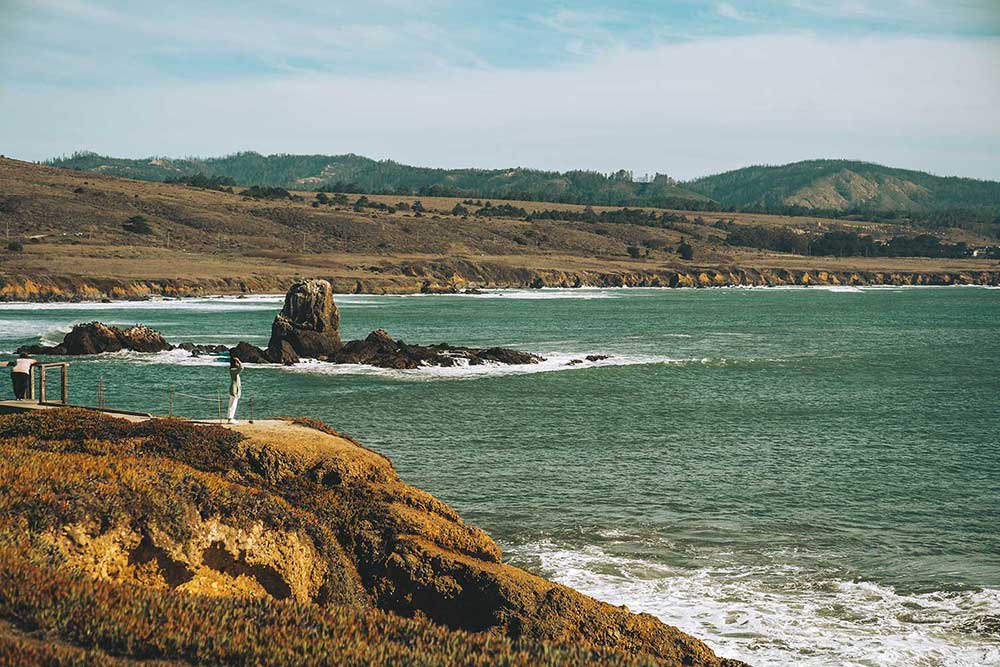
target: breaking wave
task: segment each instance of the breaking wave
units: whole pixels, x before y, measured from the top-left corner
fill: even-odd
[[[546,360],[537,364],[522,364],[510,365],[495,363],[472,365],[465,363],[450,367],[426,366],[415,369],[390,369],[358,364],[338,364],[306,359],[291,366],[247,364],[248,368],[294,373],[329,375],[370,375],[402,380],[454,380],[579,370],[638,365],[695,365],[709,367],[722,367],[747,364],[766,364],[787,362],[782,358],[746,358],[698,357],[680,358],[652,355],[645,356],[611,355],[604,359],[586,360],[587,355],[603,356],[607,353],[594,352],[560,353],[541,353]],[[118,360],[137,363],[191,366],[209,366],[223,363],[224,356],[205,354],[195,356],[184,350],[177,349],[158,353],[144,353],[125,351],[84,358],[88,360]]]
[[[990,589],[905,594],[875,583],[842,580],[781,563],[777,553],[771,565],[756,567],[733,565],[692,570],[610,553],[596,546],[573,549],[544,541],[506,549],[515,562],[525,562],[545,576],[615,605],[626,604],[633,612],[647,612],[705,641],[721,656],[740,659],[758,667],[784,667],[790,664],[812,667],[839,665],[847,667],[976,667],[1000,664],[1000,590]]]

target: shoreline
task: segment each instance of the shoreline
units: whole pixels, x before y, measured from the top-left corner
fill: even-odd
[[[400,295],[462,295],[467,290],[504,290],[650,288],[668,289],[810,287],[916,287],[967,286],[1000,287],[1000,270],[936,271],[852,271],[702,268],[689,271],[666,270],[610,273],[548,271],[530,271],[516,279],[484,280],[476,276],[464,277],[454,273],[448,278],[387,277],[369,281],[322,276],[332,284],[334,294],[379,296]],[[147,301],[155,298],[170,299],[281,295],[289,281],[285,276],[245,279],[161,279],[133,280],[63,276],[35,278],[0,276],[0,303],[82,302],[86,303]]]
[[[138,640],[137,657],[151,654],[145,645],[191,622],[197,616],[226,611],[231,621],[258,624],[252,614],[293,612],[279,625],[301,625],[303,609],[336,630],[298,648],[297,658],[311,655],[317,646],[327,657],[338,645],[328,636],[351,631],[351,624],[323,614],[383,614],[394,623],[413,624],[403,641],[412,643],[420,632],[445,633],[444,641],[479,652],[478,641],[495,642],[505,654],[539,645],[544,653],[567,652],[552,664],[659,664],[665,667],[750,667],[739,660],[722,658],[700,640],[653,617],[603,602],[509,564],[492,538],[433,495],[404,481],[386,456],[311,418],[270,419],[221,425],[174,418],[123,422],[98,411],[49,407],[0,417],[0,441],[29,466],[7,462],[15,487],[0,493],[0,503],[26,502],[40,509],[28,527],[37,542],[0,550],[0,570],[11,585],[0,615],[18,630],[46,629],[49,639],[67,640],[81,650],[107,648],[91,634],[80,635],[52,589],[39,594],[35,580],[60,580],[77,571],[73,600],[92,595],[107,597],[117,591],[162,605],[175,598],[190,601],[178,620]],[[92,614],[103,627],[128,627],[144,610],[124,604],[96,605]],[[107,515],[106,524],[80,519],[76,513],[46,505],[45,488],[62,488],[68,506]],[[370,642],[381,647],[395,638],[391,628],[372,631]],[[180,659],[185,652],[169,642],[155,651],[164,659]],[[86,441],[81,451],[38,443]],[[105,481],[95,498],[86,488],[93,476]],[[144,481],[137,492],[144,504],[127,495],[136,479]],[[0,523],[0,534],[24,528],[11,521]],[[51,559],[39,565],[38,546],[46,547]],[[0,657],[8,628],[0,626]],[[240,608],[241,600],[255,600],[253,609]],[[37,434],[38,440],[17,439],[23,433]],[[171,446],[160,448],[158,438],[167,438]],[[515,659],[512,664],[547,664]]]

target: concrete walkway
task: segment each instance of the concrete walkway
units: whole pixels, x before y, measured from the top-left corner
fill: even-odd
[[[21,413],[42,410],[65,408],[77,408],[98,411],[108,415],[133,421],[140,421],[154,417],[153,415],[126,411],[120,411],[112,409],[99,409],[87,406],[66,405],[59,403],[41,403],[36,400],[2,400],[0,404],[0,415]]]

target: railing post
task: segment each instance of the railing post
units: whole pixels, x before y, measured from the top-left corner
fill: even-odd
[[[34,365],[29,367],[29,383],[28,400],[35,400],[35,369]]]
[[[63,363],[61,367],[61,400],[64,405],[68,405],[68,363]]]
[[[39,403],[45,404],[46,400],[46,369],[45,365],[39,365]]]

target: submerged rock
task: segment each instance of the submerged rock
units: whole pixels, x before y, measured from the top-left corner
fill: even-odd
[[[328,357],[341,348],[339,331],[339,311],[333,299],[333,289],[327,280],[306,280],[294,284],[287,293],[282,310],[274,319],[267,355],[275,362],[291,359],[290,349],[297,357],[314,358]]]
[[[221,354],[229,352],[229,347],[223,344],[197,344],[189,342],[177,344],[176,349],[181,349],[189,352],[194,356],[199,356],[203,354]]]

